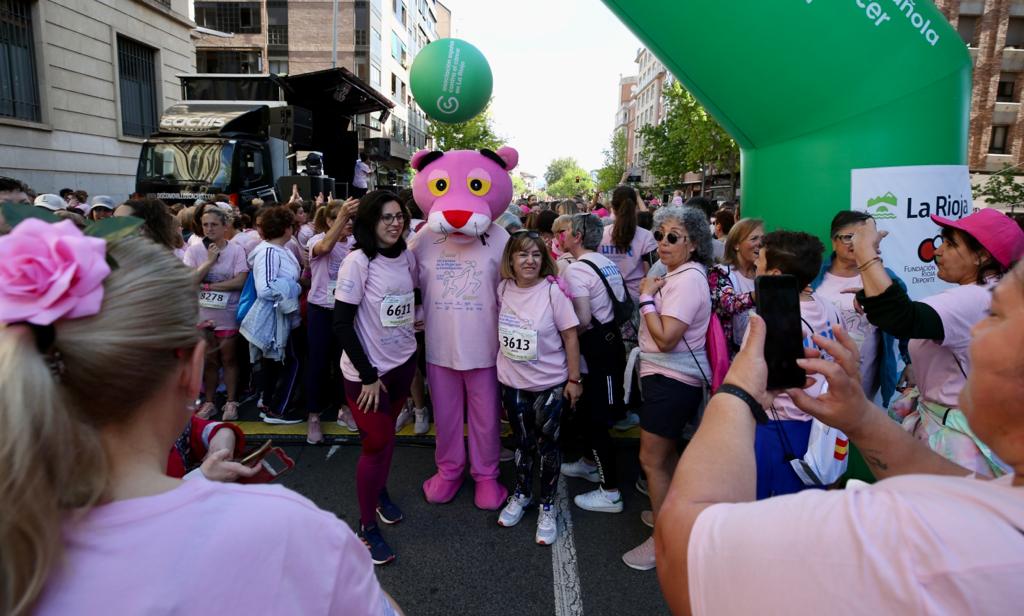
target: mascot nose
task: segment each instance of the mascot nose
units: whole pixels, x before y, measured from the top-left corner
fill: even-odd
[[[458,229],[464,227],[468,222],[473,213],[469,211],[459,210],[448,210],[442,213],[444,217],[454,228]]]

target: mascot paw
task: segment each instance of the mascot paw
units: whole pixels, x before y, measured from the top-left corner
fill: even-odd
[[[461,479],[453,481],[443,479],[439,474],[436,474],[424,482],[423,487],[424,496],[429,503],[436,504],[440,504],[447,503],[454,499],[462,483]]]
[[[477,508],[484,510],[497,510],[504,504],[508,496],[508,492],[506,488],[496,480],[484,480],[476,482],[474,502]]]

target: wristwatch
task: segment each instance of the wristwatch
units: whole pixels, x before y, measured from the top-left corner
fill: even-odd
[[[748,406],[755,420],[759,424],[766,424],[768,421],[768,417],[762,406],[758,403],[754,397],[743,389],[735,385],[729,384],[721,384],[714,395],[723,394],[731,394],[743,400]]]

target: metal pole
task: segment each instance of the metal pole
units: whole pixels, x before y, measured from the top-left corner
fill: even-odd
[[[337,64],[337,24],[338,4],[338,0],[333,0],[332,27],[333,40],[332,53],[332,68],[336,68]]]

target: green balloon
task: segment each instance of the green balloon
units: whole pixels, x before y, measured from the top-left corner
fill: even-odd
[[[972,64],[965,44],[932,2],[907,0],[667,0],[655,1],[603,0],[740,144],[742,154],[743,215],[764,217],[771,226],[800,229],[826,237],[832,215],[851,208],[851,169],[880,167],[966,164]],[[691,28],[681,35],[680,24],[715,24],[714,28]]]
[[[493,76],[487,60],[475,46],[461,39],[445,38],[430,43],[417,54],[410,72],[410,86],[417,103],[431,119],[444,123],[458,123],[468,121],[483,111],[490,99],[493,85]]]

